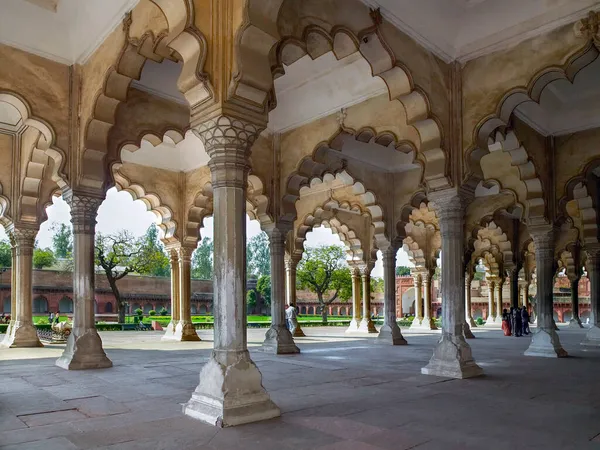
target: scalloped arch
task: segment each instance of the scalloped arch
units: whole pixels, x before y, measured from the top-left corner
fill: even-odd
[[[471,256],[471,262],[474,263],[486,252],[492,253],[498,265],[502,267],[512,264],[513,258],[513,252],[511,243],[501,228],[492,220],[483,226],[476,227],[472,232],[473,236],[470,245],[473,249]]]

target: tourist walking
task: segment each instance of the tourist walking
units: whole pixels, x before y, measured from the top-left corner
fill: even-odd
[[[523,307],[521,311],[521,318],[522,334],[527,335],[530,333],[529,324],[529,320],[530,318],[526,307]]]
[[[293,305],[289,304],[285,312],[286,314],[286,321],[289,329],[292,335],[294,335],[298,325],[297,315],[298,316],[296,309]]]
[[[505,336],[510,336],[511,334],[511,327],[509,313],[508,315],[507,309],[503,309],[502,318],[502,329],[504,333]]]

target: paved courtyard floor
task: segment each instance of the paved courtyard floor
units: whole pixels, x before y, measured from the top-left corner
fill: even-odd
[[[181,404],[187,401],[197,384],[199,369],[210,354],[212,331],[199,332],[203,343],[161,343],[160,332],[101,332],[113,369],[69,373],[53,365],[63,346],[49,346],[38,349],[0,349],[0,448],[7,450],[143,449],[260,450],[313,449],[317,450],[552,449],[600,449],[600,353],[582,351],[579,344],[585,332],[562,328],[559,333],[563,344],[572,357],[560,360],[523,357],[530,339],[502,337],[500,331],[475,331],[477,339],[470,341],[476,360],[487,374],[479,379],[453,380],[420,375],[420,370],[428,361],[439,334],[404,334],[411,345],[400,347],[375,345],[370,339],[345,337],[342,328],[306,328],[308,337],[297,339],[302,355],[274,357],[257,351],[265,330],[248,330],[252,356],[262,372],[264,384],[284,414],[279,419],[222,430],[191,419],[181,414]]]

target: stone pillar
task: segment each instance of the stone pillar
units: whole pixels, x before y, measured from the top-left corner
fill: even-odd
[[[297,306],[296,295],[296,275],[297,265],[298,261],[291,257],[285,259],[286,277],[286,303],[294,306],[295,307]],[[299,322],[293,336],[294,337],[304,337],[306,336],[300,326]]]
[[[463,302],[465,309],[465,319],[463,322],[463,334],[466,339],[474,339],[475,337],[471,330],[470,323],[468,322],[473,321],[472,316],[469,318],[471,314],[470,293],[470,285],[471,279],[467,280],[466,275],[461,278],[461,287],[460,291],[464,297]],[[467,292],[467,286],[469,286],[468,293]],[[469,300],[467,301],[467,296]]]
[[[370,273],[373,267],[367,266],[362,270],[362,286],[363,308],[362,319],[359,326],[359,332],[366,333],[378,333],[371,319],[371,310]]]
[[[557,357],[566,357],[567,353],[562,347],[558,336],[555,330],[555,324],[553,318],[554,250],[554,229],[550,226],[531,226],[529,230],[534,242],[536,255],[537,287],[537,304],[538,330],[532,337],[531,344],[524,354],[528,356]]]
[[[519,286],[518,273],[519,271],[517,267],[515,267],[509,270],[510,294],[510,303],[511,307],[515,308],[515,309],[519,307]]]
[[[600,245],[591,245],[586,247],[587,259],[586,267],[590,284],[590,305],[591,309],[590,320],[591,327],[580,345],[587,347],[600,348]]]
[[[523,307],[527,309],[529,312],[529,306],[530,308],[529,301],[529,290],[530,284],[528,280],[523,287],[522,298]]]
[[[170,257],[171,279],[171,319],[167,327],[166,331],[161,340],[169,341],[170,340],[175,340],[175,331],[180,319],[180,305],[179,294],[180,290],[179,267],[179,262],[177,250],[174,248],[167,248]]]
[[[471,274],[467,273],[465,277],[465,305],[466,313],[465,315],[466,321],[470,327],[477,327],[476,323],[472,315],[472,311],[471,288],[472,278]]]
[[[572,317],[569,323],[569,328],[583,328],[582,322],[581,322],[579,314],[579,304],[578,289],[579,285],[580,277],[576,277],[578,278],[570,279],[571,287],[571,297],[572,313]]]
[[[38,228],[12,227],[7,230],[14,248],[12,264],[13,282],[11,286],[11,325],[2,343],[2,347],[39,347],[43,346],[38,338],[36,329],[33,323],[32,312],[32,258],[34,245]],[[12,302],[13,297],[16,301],[13,309]]]
[[[300,353],[300,349],[295,344],[292,336],[286,325],[285,314],[285,263],[284,259],[285,255],[285,238],[288,230],[274,227],[267,230],[270,244],[271,291],[271,326],[267,332],[263,344],[262,349],[267,352],[277,354],[289,354]]]
[[[352,307],[353,311],[351,323],[346,331],[346,333],[358,332],[362,317],[361,308],[361,278],[360,269],[356,267],[351,268],[352,286],[352,301],[353,305]]]
[[[194,248],[179,245],[176,249],[179,266],[179,274],[178,278],[179,284],[179,320],[176,326],[174,334],[174,340],[181,341],[201,341],[191,321],[191,259]]]
[[[397,251],[395,247],[390,247],[383,251],[384,290],[384,324],[380,329],[378,338],[376,342],[379,343],[397,345],[406,345],[407,343],[402,334],[396,320],[396,280],[395,276],[396,262],[396,253]]]
[[[68,191],[63,196],[70,205],[73,228],[73,290],[74,304],[73,327],[62,356],[56,361],[56,365],[62,368],[71,370],[80,369],[95,369],[112,367],[112,363],[107,357],[102,346],[102,341],[95,328],[94,302],[95,298],[95,230],[97,211],[104,197],[89,196]]]
[[[432,291],[433,287],[432,276],[432,271],[428,271],[424,274],[423,281],[424,298],[423,303],[424,306],[423,311],[423,318],[421,322],[421,328],[429,330],[437,330],[434,319],[432,315]]]
[[[502,320],[503,309],[503,288],[504,280],[501,276],[495,284],[495,297],[496,305],[495,309],[496,313],[496,322],[501,324]]]
[[[218,116],[200,125],[195,131],[202,141],[210,159],[208,164],[211,172],[213,192],[214,242],[214,345],[212,354],[200,373],[200,381],[190,400],[183,407],[184,414],[217,426],[231,426],[273,418],[280,415],[280,410],[271,400],[262,383],[262,375],[250,357],[247,347],[246,279],[246,195],[248,174],[250,167],[249,155],[251,146],[261,130],[252,123],[226,116]]]
[[[415,312],[414,319],[411,325],[410,329],[416,329],[420,328],[421,323],[422,319],[422,306],[423,298],[422,292],[423,284],[422,282],[423,278],[421,272],[414,272],[413,277],[415,289]]]
[[[491,327],[499,327],[501,323],[501,317],[497,322],[497,318],[495,313],[496,303],[495,305],[496,279],[489,278],[487,281],[488,287],[488,313],[486,321],[484,327],[490,328]]]
[[[464,248],[464,224],[465,194],[472,198],[473,192],[458,192],[453,189],[432,193],[429,198],[434,202],[437,215],[439,219],[442,244],[441,257],[442,283],[442,336],[437,345],[428,365],[422,369],[422,374],[462,379],[482,375],[483,371],[475,362],[472,357],[471,349],[464,337],[465,312],[464,287],[460,280],[464,280],[464,266],[463,262]]]

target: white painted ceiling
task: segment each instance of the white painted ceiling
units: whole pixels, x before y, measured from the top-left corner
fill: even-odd
[[[101,43],[110,32],[121,23],[126,13],[134,7],[138,0],[2,0],[0,6],[0,42],[68,65],[78,62],[83,62]]]
[[[504,48],[575,20],[586,15],[590,9],[600,6],[600,1],[595,0],[401,0],[361,0],[372,8],[380,7],[384,17],[425,47],[429,49],[448,62],[456,59],[464,61]]]
[[[413,163],[414,157],[414,150],[408,153],[404,153],[394,148],[393,144],[387,147],[373,143],[365,143],[356,140],[350,135],[344,137],[341,152],[346,159],[357,161],[370,166],[379,171],[391,173],[399,173],[421,167]],[[339,152],[335,150],[329,150],[333,152]]]

